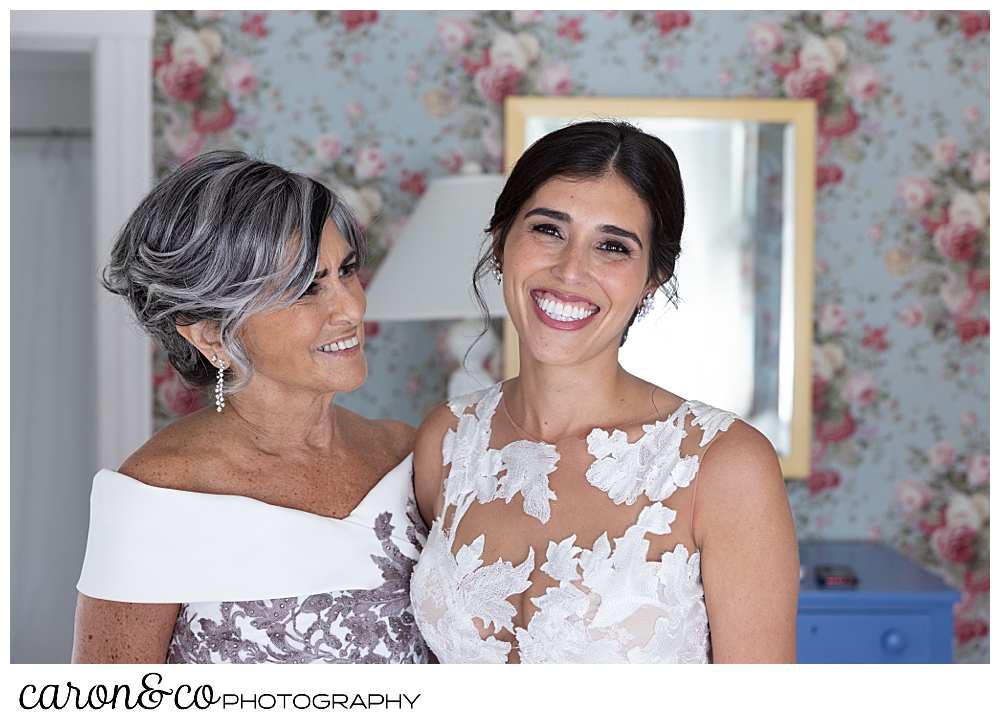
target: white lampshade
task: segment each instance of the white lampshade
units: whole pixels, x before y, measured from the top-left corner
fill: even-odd
[[[388,251],[366,292],[368,305],[366,319],[385,321],[473,318],[480,317],[481,311],[473,300],[471,287],[473,272],[496,200],[504,184],[504,176],[480,174],[455,175],[432,181],[392,248]],[[500,287],[489,276],[480,284],[492,316],[507,316]]]

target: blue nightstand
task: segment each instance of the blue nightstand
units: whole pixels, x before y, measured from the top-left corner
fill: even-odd
[[[887,546],[880,544],[859,542],[800,542],[800,562],[806,572],[800,584],[797,626],[797,655],[799,663],[952,663],[952,606],[960,597],[960,593]],[[815,565],[843,565],[853,567],[858,579],[858,585],[851,589],[820,588],[816,581]]]

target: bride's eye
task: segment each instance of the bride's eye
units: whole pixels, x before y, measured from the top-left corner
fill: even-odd
[[[620,241],[613,239],[609,239],[602,241],[598,248],[604,250],[619,254],[631,255],[631,251],[625,244]]]
[[[552,236],[561,236],[560,230],[557,226],[550,224],[537,224],[532,227],[533,231]]]

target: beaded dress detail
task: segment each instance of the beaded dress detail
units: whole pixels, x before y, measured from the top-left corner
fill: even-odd
[[[458,424],[443,437],[443,463],[451,467],[444,482],[442,514],[435,520],[411,581],[411,598],[417,623],[428,645],[442,663],[576,663],[709,662],[712,656],[700,571],[700,554],[694,547],[691,527],[694,486],[700,459],[711,442],[737,419],[734,415],[695,401],[684,402],[665,419],[612,431],[596,428],[583,440],[571,437],[553,444],[527,439],[506,413],[500,385],[448,402]],[[558,505],[561,495],[585,502],[586,518],[581,519]]]

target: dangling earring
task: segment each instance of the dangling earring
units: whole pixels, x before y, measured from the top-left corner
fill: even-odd
[[[654,293],[650,291],[643,299],[639,306],[636,321],[641,320],[649,314],[653,307],[653,301]]]
[[[221,413],[222,409],[225,405],[223,393],[224,375],[225,364],[217,356],[213,355],[211,361],[218,364],[218,373],[217,380],[214,391],[217,411]]]
[[[502,283],[502,273],[500,263],[495,254],[491,255],[491,272],[498,285]]]

